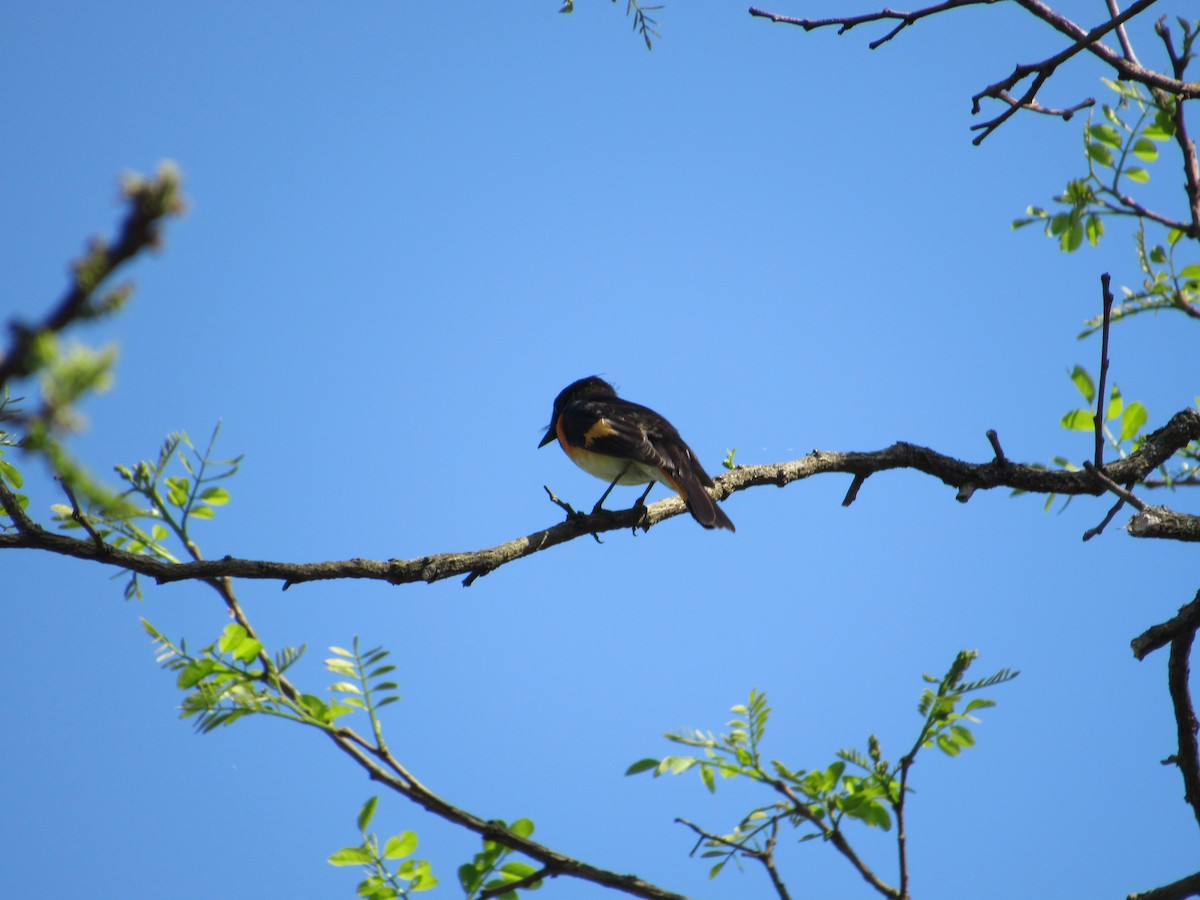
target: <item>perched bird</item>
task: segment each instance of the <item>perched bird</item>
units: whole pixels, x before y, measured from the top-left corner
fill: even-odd
[[[543,447],[557,439],[564,451],[579,467],[610,484],[592,511],[598,510],[616,484],[630,485],[650,483],[637,504],[642,503],[655,482],[663,482],[684,498],[693,517],[706,528],[725,528],[733,532],[736,528],[705,488],[713,486],[713,481],[674,427],[663,417],[647,407],[619,398],[611,385],[596,376],[588,376],[569,385],[555,399],[550,423],[538,447]]]

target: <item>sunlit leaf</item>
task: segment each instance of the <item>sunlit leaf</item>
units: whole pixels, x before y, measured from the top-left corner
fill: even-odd
[[[411,855],[416,849],[418,845],[418,837],[413,831],[404,831],[400,835],[390,837],[386,843],[383,856],[387,859],[400,859]]]

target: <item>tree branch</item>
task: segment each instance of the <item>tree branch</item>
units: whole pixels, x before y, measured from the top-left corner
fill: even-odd
[[[10,347],[0,358],[0,392],[9,381],[29,375],[34,367],[34,350],[39,336],[59,333],[75,321],[95,316],[100,311],[95,304],[95,293],[117,268],[145,250],[158,248],[160,241],[159,225],[165,217],[182,213],[184,205],[181,195],[179,174],[173,166],[164,163],[153,179],[145,180],[131,176],[127,178],[123,190],[129,207],[114,243],[109,246],[97,238],[87,254],[73,265],[72,283],[59,302],[40,323],[33,325],[13,321],[8,324],[13,337]]]
[[[1133,893],[1128,895],[1128,900],[1185,900],[1200,894],[1200,871],[1166,886],[1149,890],[1141,893]]]
[[[1181,608],[1176,616],[1167,622],[1153,626],[1131,642],[1135,657],[1140,661],[1152,652],[1168,644],[1177,637],[1189,631],[1200,629],[1200,591],[1193,600]]]
[[[1185,787],[1184,799],[1191,807],[1196,821],[1200,826],[1200,748],[1197,741],[1197,733],[1200,728],[1191,699],[1189,684],[1190,673],[1189,659],[1196,633],[1193,629],[1173,638],[1168,664],[1168,682],[1177,726],[1178,752],[1164,763],[1174,762],[1179,768]]]
[[[646,528],[687,512],[683,499],[674,497],[643,507],[573,516],[556,525],[484,550],[380,561],[363,559],[307,563],[221,558],[178,563],[136,554],[46,530],[30,520],[16,504],[16,498],[0,480],[0,503],[17,526],[15,533],[0,534],[0,549],[35,549],[107,564],[151,577],[161,584],[186,580],[237,578],[281,581],[285,589],[297,583],[337,579],[369,579],[398,585],[464,576],[467,583],[506,564],[579,537],[635,527]],[[850,473],[859,487],[872,474],[894,469],[915,469],[958,489],[958,499],[964,503],[975,491],[1000,488],[1059,495],[1100,495],[1105,489],[1089,471],[1049,470],[996,457],[987,463],[968,463],[920,446],[901,442],[876,452],[816,452],[792,462],[741,467],[715,480],[718,500],[748,488],[769,485],[781,487],[819,474]],[[1200,439],[1200,411],[1187,408],[1145,439],[1138,451],[1099,470],[1117,484],[1137,483],[1192,440]],[[1200,540],[1200,519],[1152,506],[1132,522],[1129,530],[1133,536]]]
[[[1088,31],[1039,0],[1015,0],[1025,11],[1068,37],[1073,42],[1060,52],[1037,63],[1018,65],[1008,77],[984,89],[973,97],[973,114],[980,113],[980,100],[986,97],[1006,103],[1006,109],[991,120],[972,126],[972,130],[981,132],[973,141],[976,146],[1020,109],[1055,115],[1067,120],[1078,110],[1090,105],[1087,100],[1066,109],[1054,110],[1043,107],[1036,100],[1037,92],[1059,66],[1081,52],[1087,51],[1112,68],[1121,79],[1135,81],[1152,89],[1166,92],[1182,100],[1200,98],[1200,83],[1184,81],[1178,66],[1174,77],[1143,67],[1138,61],[1124,31],[1124,24],[1153,5],[1157,0],[1137,0],[1127,10],[1113,14],[1110,19]],[[883,21],[899,22],[885,36],[870,43],[870,48],[875,49],[893,38],[906,28],[927,17],[965,6],[989,5],[997,0],[947,0],[942,3],[907,12],[900,12],[887,8],[871,13],[822,19],[790,17],[751,6],[748,14],[778,23],[801,27],[806,31],[835,26],[841,35],[861,24]],[[1115,30],[1123,48],[1119,53],[1102,43],[1101,39]],[[1032,75],[1033,81],[1022,96],[1016,98],[1010,93],[1015,86]],[[1115,0],[1108,0],[1111,11],[1116,10]],[[1195,213],[1200,228],[1200,207]]]

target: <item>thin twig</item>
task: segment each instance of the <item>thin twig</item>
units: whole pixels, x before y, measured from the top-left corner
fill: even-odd
[[[61,476],[56,476],[56,480],[60,483],[71,504],[72,510],[72,519],[77,523],[88,533],[97,549],[101,553],[105,552],[108,546],[92,525],[87,516],[83,514],[75,494],[67,480]]]
[[[1127,34],[1123,23],[1116,28],[1116,33],[1123,52],[1126,59],[1131,62],[1137,64],[1138,60]],[[1113,20],[1118,17],[1120,12],[1117,0],[1106,0],[1110,16]]]
[[[1189,137],[1184,107],[1183,98],[1179,97],[1174,106],[1173,118],[1176,143],[1180,150],[1182,158],[1191,219],[1191,227],[1183,230],[1193,239],[1200,239],[1200,160],[1195,143]],[[1181,57],[1175,50],[1170,30],[1161,18],[1155,25],[1156,32],[1163,42],[1172,64],[1173,73],[1176,79],[1182,81],[1190,58],[1186,55]]]
[[[1106,382],[1109,363],[1109,338],[1111,322],[1111,314],[1114,298],[1110,290],[1111,278],[1108,272],[1101,274],[1103,314],[1102,327],[1101,354],[1096,412],[1094,416],[1095,436],[1095,449],[1094,464],[1098,470],[1104,466],[1104,425],[1106,410]]]
[[[1124,505],[1126,501],[1124,497],[1119,497],[1117,501],[1098,525],[1085,531],[1082,538],[1085,542],[1103,533],[1104,530]],[[1133,485],[1132,484],[1124,486],[1125,491],[1130,491]]]
[[[1019,99],[1014,97],[1007,91],[1002,91],[997,94],[996,98],[1013,106],[1043,115],[1060,118],[1065,122],[1070,121],[1077,112],[1094,106],[1096,102],[1095,98],[1089,97],[1069,107],[1063,108],[1054,108],[1042,106],[1036,99],[1024,103]],[[972,126],[975,130],[984,126]]]
[[[1123,488],[1109,477],[1100,469],[1089,461],[1083,461],[1083,469],[1097,479],[1105,489],[1141,512],[1147,511],[1148,505],[1135,496],[1131,491]]]

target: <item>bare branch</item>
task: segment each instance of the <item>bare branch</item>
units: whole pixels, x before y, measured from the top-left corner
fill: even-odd
[[[1152,627],[1134,639],[1131,644],[1135,657],[1140,661],[1153,652],[1170,643],[1177,637],[1189,631],[1200,629],[1200,591],[1195,598],[1180,609],[1177,615],[1168,621]]]
[[[1125,528],[1131,536],[1143,538],[1160,538],[1188,542],[1200,542],[1200,517],[1178,512],[1159,506],[1149,506],[1131,519]]]
[[[972,140],[976,146],[1019,110],[1024,109],[1069,120],[1076,112],[1093,104],[1091,97],[1071,107],[1060,109],[1044,108],[1036,99],[1039,90],[1059,66],[1081,52],[1088,52],[1112,68],[1120,79],[1134,81],[1183,100],[1200,98],[1200,82],[1184,82],[1182,70],[1177,66],[1173,77],[1141,66],[1124,31],[1124,24],[1153,5],[1157,0],[1137,0],[1124,12],[1116,11],[1116,0],[1108,0],[1111,18],[1088,31],[1039,0],[1014,0],[1027,12],[1068,37],[1073,42],[1060,52],[1037,63],[1018,65],[1008,77],[985,88],[973,97],[973,114],[980,113],[980,101],[986,97],[1006,103],[1006,109],[991,120],[972,126],[972,130],[982,132]],[[888,21],[897,23],[885,36],[870,43],[869,48],[874,49],[889,41],[906,28],[927,17],[961,7],[987,5],[997,0],[947,0],[942,3],[907,12],[885,8],[877,12],[823,19],[800,18],[777,14],[755,7],[750,8],[749,15],[803,28],[807,31],[835,26],[841,35],[861,24]],[[1119,52],[1105,45],[1100,39],[1115,31],[1123,49]],[[1030,77],[1032,81],[1021,97],[1012,96],[1012,89]],[[1200,208],[1196,208],[1195,227],[1200,228]]]
[[[1102,330],[1101,353],[1096,411],[1094,415],[1095,466],[1098,470],[1103,464],[1105,442],[1104,435],[1104,425],[1106,409],[1106,382],[1109,364],[1109,339],[1111,324],[1111,315],[1114,299],[1110,288],[1111,282],[1110,274],[1106,272],[1101,275],[1102,297]]]
[[[878,21],[899,20],[898,24],[885,36],[870,43],[869,47],[873,50],[889,41],[905,28],[924,18],[959,7],[977,5],[989,5],[1000,0],[946,0],[946,2],[910,12],[900,12],[887,8],[875,13],[870,13],[856,16],[819,19],[796,18],[768,12],[752,6],[749,11],[751,16],[766,18],[773,22],[794,25],[809,31],[821,28],[837,26],[839,35],[847,32],[858,25]]]
[[[1165,762],[1174,762],[1179,768],[1185,787],[1184,801],[1191,806],[1196,821],[1200,826],[1200,749],[1197,742],[1197,734],[1200,728],[1191,699],[1189,684],[1190,675],[1189,659],[1196,633],[1194,629],[1179,635],[1172,641],[1168,665],[1168,683],[1177,725],[1178,751],[1173,757]]]
[[[1176,102],[1174,112],[1175,140],[1181,152],[1191,217],[1191,227],[1185,230],[1189,237],[1200,240],[1200,162],[1195,144],[1189,137],[1183,102]],[[1170,31],[1161,18],[1155,25],[1156,32],[1162,40],[1172,64],[1173,74],[1177,80],[1182,80],[1189,61],[1187,56],[1179,56],[1174,47]]]

